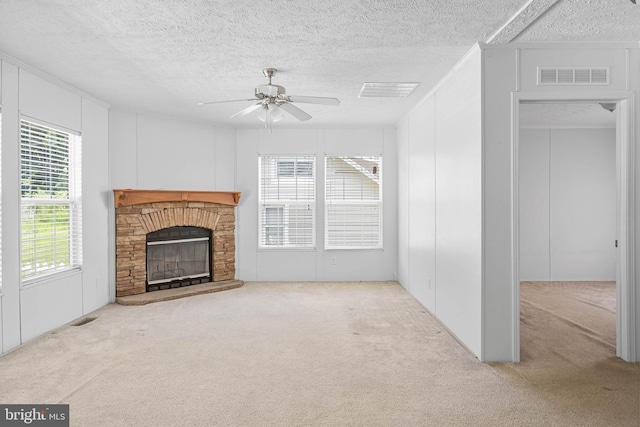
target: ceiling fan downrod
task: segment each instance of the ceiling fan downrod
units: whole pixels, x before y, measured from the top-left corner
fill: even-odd
[[[269,79],[269,83],[267,84],[271,85],[272,83],[272,77],[276,74],[277,70],[276,68],[267,68],[263,69],[263,74]]]

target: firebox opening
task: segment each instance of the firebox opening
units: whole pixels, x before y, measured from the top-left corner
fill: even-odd
[[[180,287],[210,282],[212,278],[211,239],[212,235],[211,230],[199,227],[178,226],[163,229],[147,234],[146,242],[147,250],[147,273],[146,292]]]

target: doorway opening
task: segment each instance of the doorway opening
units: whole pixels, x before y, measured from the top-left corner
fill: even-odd
[[[632,95],[618,94],[566,98],[544,94],[514,94],[513,230],[514,362],[524,359],[535,358],[545,347],[538,344],[546,339],[546,348],[562,358],[561,350],[578,356],[588,353],[580,344],[597,346],[600,351],[608,352],[630,362],[636,361],[635,341],[631,251],[633,244],[632,128],[631,124]],[[537,314],[541,319],[542,329],[538,323],[538,337],[531,330],[528,323]]]
[[[616,354],[616,264],[615,260],[616,220],[616,104],[584,103],[538,103],[524,102],[520,104],[519,149],[519,242],[521,360],[580,360],[584,353],[606,358]]]

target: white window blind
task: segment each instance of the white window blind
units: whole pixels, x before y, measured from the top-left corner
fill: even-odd
[[[263,248],[315,248],[315,157],[309,156],[259,156],[259,246]]]
[[[22,119],[20,137],[21,161],[20,165],[21,183],[21,265],[23,282],[56,272],[79,268],[82,262],[81,233],[81,145],[79,136],[28,121]]]
[[[382,188],[381,157],[361,157],[327,156],[325,160],[325,249],[349,249],[382,248]]]

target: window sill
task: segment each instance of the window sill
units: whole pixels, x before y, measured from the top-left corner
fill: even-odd
[[[346,252],[384,252],[384,248],[327,248],[323,249],[313,248],[295,248],[289,247],[287,248],[257,248],[256,252],[317,252],[321,251],[328,252],[335,252],[339,251]]]
[[[74,276],[82,273],[82,267],[76,267],[65,270],[51,273],[33,278],[27,279],[21,282],[20,290],[24,290],[44,285],[56,280],[62,279],[66,277]]]
[[[256,252],[316,252],[318,248],[306,248],[284,247],[279,247],[271,248],[259,247]]]
[[[325,248],[324,250],[328,252],[341,251],[358,251],[377,252],[384,252],[384,248]]]

